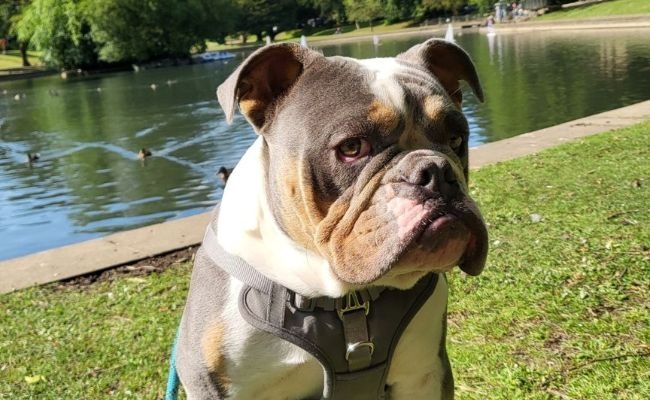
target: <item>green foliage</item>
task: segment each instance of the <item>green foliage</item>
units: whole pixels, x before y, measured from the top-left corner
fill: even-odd
[[[420,0],[421,8],[425,10],[447,10],[451,11],[455,14],[465,5],[469,2],[466,0]]]
[[[392,23],[414,17],[417,7],[420,2],[419,0],[385,0],[385,4],[384,6],[385,12],[385,16],[388,22]]]
[[[143,61],[165,57],[186,57],[193,46],[204,48],[206,38],[221,42],[232,28],[232,19],[233,9],[228,1],[191,0],[180,2],[173,0],[153,0],[149,1],[133,0],[85,0],[85,8],[90,22],[93,39],[99,44],[100,59],[111,62],[122,61]]]
[[[262,35],[269,35],[273,40],[277,33],[294,27],[296,20],[296,14],[297,2],[294,0],[279,0],[275,1],[261,0],[235,0],[238,11],[236,25],[237,31],[252,33],[256,35],[258,41],[262,40]]]
[[[489,13],[494,12],[494,4],[497,2],[494,0],[469,0],[468,3],[478,7],[480,13]]]
[[[299,3],[306,7],[310,7],[316,10],[319,16],[333,21],[339,24],[345,22],[345,8],[342,0],[299,0]]]
[[[385,13],[382,0],[343,0],[347,16],[350,21],[363,22],[371,21],[378,18],[384,17]]]
[[[16,20],[15,26],[20,40],[31,43],[34,48],[43,52],[44,61],[51,66],[66,68],[94,66],[100,61],[111,62],[143,61],[166,57],[186,57],[193,47],[204,48],[206,39],[223,41],[227,33],[233,29],[234,8],[229,0],[189,0],[181,2],[173,0],[33,0]]]
[[[96,46],[89,34],[89,26],[76,1],[72,0],[35,0],[23,9],[21,17],[16,23],[16,29],[19,40],[30,43],[38,50],[42,51],[44,63],[63,69],[96,64],[97,60]]]
[[[0,3],[0,38],[4,38],[8,36],[10,25],[10,19],[13,14],[12,5],[10,2],[4,3]]]

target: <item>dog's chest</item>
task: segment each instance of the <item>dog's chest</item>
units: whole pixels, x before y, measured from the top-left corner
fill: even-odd
[[[254,328],[241,318],[235,302],[227,306],[224,316],[224,321],[230,333],[226,339],[224,347],[227,365],[227,378],[230,382],[229,392],[232,398],[245,399],[320,399],[323,391],[324,373],[320,364],[313,356],[304,350],[280,338]],[[440,358],[440,348],[443,337],[443,320],[445,312],[447,291],[445,279],[441,279],[434,293],[415,316],[404,332],[396,348],[386,382],[390,386],[389,399],[440,399],[441,383],[446,373],[446,365]],[[234,284],[231,289],[233,295],[238,293],[240,285]]]

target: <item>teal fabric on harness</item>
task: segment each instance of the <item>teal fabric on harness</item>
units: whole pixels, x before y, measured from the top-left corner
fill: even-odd
[[[243,318],[254,327],[273,334],[298,346],[313,355],[321,364],[325,373],[325,383],[322,398],[334,400],[376,400],[386,398],[386,379],[392,357],[401,335],[415,315],[434,292],[439,278],[438,274],[429,274],[408,291],[388,288],[374,288],[353,292],[341,298],[306,298],[266,278],[240,258],[228,253],[219,244],[211,223],[206,232],[202,247],[214,264],[245,284],[239,295],[239,311]]]

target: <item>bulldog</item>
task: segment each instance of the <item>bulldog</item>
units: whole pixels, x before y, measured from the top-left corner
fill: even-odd
[[[453,378],[445,347],[447,287],[444,273],[457,266],[468,275],[478,275],[484,267],[487,251],[487,231],[479,211],[468,191],[468,124],[461,110],[460,80],[466,81],[476,97],[483,101],[482,89],[471,58],[457,45],[433,38],[395,57],[360,60],[344,57],[329,57],[293,43],[270,45],[253,52],[216,91],[229,124],[237,107],[259,136],[230,175],[224,194],[195,259],[188,297],[177,336],[172,364],[189,399],[453,399]]]

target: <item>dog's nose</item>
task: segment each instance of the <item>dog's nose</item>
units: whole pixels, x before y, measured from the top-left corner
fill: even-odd
[[[453,196],[458,193],[459,187],[458,182],[453,168],[448,160],[442,157],[434,157],[423,160],[415,165],[408,173],[403,176],[403,180],[409,183],[427,188],[429,190],[438,192],[447,198]]]

